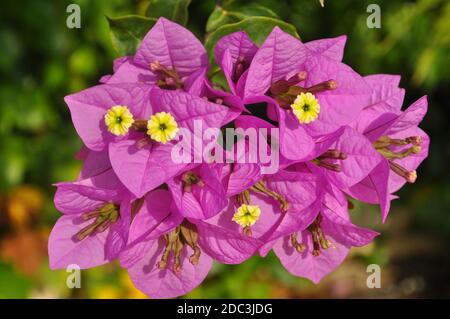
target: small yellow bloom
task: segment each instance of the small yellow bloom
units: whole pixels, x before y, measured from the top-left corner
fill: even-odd
[[[105,123],[109,132],[113,134],[118,136],[126,134],[134,122],[133,116],[127,107],[128,106],[117,105],[111,107],[105,115]]]
[[[291,106],[293,111],[300,123],[305,124],[309,124],[317,119],[320,112],[320,105],[317,99],[313,94],[309,93],[300,93],[296,98]]]
[[[178,131],[178,125],[174,118],[170,113],[164,112],[160,112],[151,116],[147,123],[147,133],[152,139],[156,141],[164,144],[173,139],[174,139]]]
[[[232,221],[236,222],[238,224],[243,227],[248,227],[254,225],[259,218],[261,213],[259,206],[255,205],[250,205],[242,204],[233,216]]]

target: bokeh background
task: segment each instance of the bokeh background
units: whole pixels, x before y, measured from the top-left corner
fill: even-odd
[[[362,74],[383,73],[402,74],[401,86],[407,89],[405,106],[427,93],[429,100],[429,111],[422,125],[432,138],[430,155],[417,172],[419,177],[415,185],[408,185],[398,193],[401,199],[394,201],[389,220],[382,226],[377,206],[357,204],[351,213],[355,223],[376,229],[382,233],[370,246],[353,250],[343,265],[317,285],[292,276],[284,270],[272,253],[265,259],[256,256],[242,265],[232,266],[217,264],[204,283],[187,297],[245,298],[388,297],[450,297],[450,148],[449,109],[450,93],[450,2],[443,0],[398,1],[390,0],[325,0],[325,7],[321,7],[318,0],[281,0],[240,1],[236,2],[261,4],[271,9],[282,19],[296,26],[303,41],[346,34],[348,38],[344,61]],[[0,298],[136,298],[144,296],[133,287],[125,272],[116,263],[82,272],[82,289],[66,288],[66,271],[49,271],[46,247],[48,234],[59,213],[55,210],[52,199],[55,190],[51,183],[76,179],[81,163],[73,158],[81,144],[70,121],[70,115],[63,101],[64,96],[97,83],[100,76],[111,72],[112,61],[117,55],[112,46],[106,16],[115,17],[128,14],[144,14],[149,1],[115,0],[76,1],[8,0],[0,3]],[[215,5],[214,0],[193,0],[189,8],[189,28],[202,40],[205,36],[205,24]],[[366,285],[366,266],[373,263],[380,264],[382,272],[382,285],[380,289],[368,289]],[[75,2],[81,6],[81,29],[67,29],[66,24],[66,6]],[[382,27],[377,29],[366,28],[367,6],[370,2],[381,6]]]

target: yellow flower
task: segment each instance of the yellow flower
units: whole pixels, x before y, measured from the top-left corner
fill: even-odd
[[[113,134],[118,136],[126,134],[134,122],[133,116],[127,107],[128,106],[117,105],[111,107],[105,115],[105,123],[109,132]]]
[[[164,144],[173,139],[174,139],[178,131],[178,125],[174,118],[170,113],[164,112],[160,112],[151,116],[147,123],[147,133],[154,141],[160,142]]]
[[[300,123],[305,124],[309,124],[317,119],[320,112],[320,105],[317,99],[313,94],[309,93],[300,93],[296,98],[291,106],[293,111]]]
[[[121,297],[121,293],[120,289],[112,285],[101,285],[103,286],[95,287],[93,293],[93,297],[97,299],[120,299]]]
[[[233,216],[232,221],[236,222],[238,224],[243,227],[248,227],[254,225],[259,218],[261,213],[259,206],[255,205],[250,205],[242,204]]]

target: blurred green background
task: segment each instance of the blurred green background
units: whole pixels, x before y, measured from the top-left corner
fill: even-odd
[[[377,207],[357,204],[351,214],[356,223],[377,229],[383,234],[370,246],[353,250],[343,265],[317,285],[292,276],[284,270],[273,254],[265,259],[256,257],[238,266],[217,265],[200,287],[189,293],[188,297],[244,298],[389,297],[450,297],[450,169],[449,119],[450,81],[450,2],[443,0],[425,0],[409,1],[375,0],[366,1],[326,0],[323,9],[318,0],[262,0],[258,1],[237,1],[233,5],[256,4],[268,7],[283,20],[295,25],[303,41],[346,34],[348,38],[344,61],[361,74],[390,73],[402,75],[401,86],[407,89],[405,106],[427,93],[429,100],[429,111],[422,125],[432,139],[430,155],[418,171],[419,178],[415,185],[408,185],[398,193],[401,198],[393,203],[390,219],[382,226]],[[66,271],[49,271],[46,248],[48,233],[59,215],[53,205],[54,182],[76,179],[81,163],[73,158],[81,144],[70,121],[70,115],[63,101],[65,95],[96,84],[101,75],[111,73],[113,59],[119,55],[113,49],[106,16],[113,17],[129,14],[145,14],[149,1],[113,0],[78,1],[6,0],[0,6],[0,298],[48,298],[71,297],[104,298],[136,298],[144,296],[133,287],[126,274],[116,263],[82,272],[82,288],[70,290],[66,286]],[[204,39],[206,21],[216,5],[213,0],[193,0],[190,5],[188,26],[200,39]],[[366,266],[372,263],[380,264],[382,271],[382,288],[369,290],[366,285]],[[81,29],[66,28],[66,6],[75,2],[81,6]],[[381,29],[368,29],[366,6],[371,3],[380,4],[382,24]]]

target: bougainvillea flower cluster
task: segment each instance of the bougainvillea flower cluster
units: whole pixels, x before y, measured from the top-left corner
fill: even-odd
[[[211,73],[206,50],[190,31],[161,17],[142,41],[135,54],[114,60],[113,74],[101,77],[100,84],[65,97],[76,130],[85,147],[76,155],[84,163],[77,181],[56,184],[55,205],[63,215],[55,225],[49,239],[50,268],[57,269],[75,264],[84,269],[119,260],[137,288],[153,298],[175,297],[188,293],[205,279],[213,263],[238,264],[257,254],[263,257],[273,250],[286,270],[296,276],[305,277],[316,283],[341,264],[351,247],[367,245],[377,236],[377,232],[352,224],[348,211],[352,199],[380,206],[382,222],[386,220],[394,193],[406,183],[414,183],[418,177],[416,169],[428,154],[429,136],[418,127],[427,110],[427,99],[423,97],[402,111],[404,90],[399,87],[400,77],[380,74],[363,77],[342,61],[346,36],[304,43],[276,27],[259,47],[242,31],[225,35],[215,46],[215,61],[227,84],[219,85],[208,78]],[[189,155],[188,161],[174,161],[173,152],[183,131],[193,135],[192,143],[203,145],[214,143],[225,154],[234,153],[215,140],[205,140],[202,134],[213,128],[223,132],[228,128],[278,129],[279,135],[266,134],[267,146],[279,145],[279,165],[274,173],[263,173],[264,163],[258,158],[252,162],[196,161],[196,150]],[[244,138],[233,142],[243,147],[245,156],[253,146]]]

